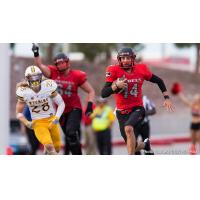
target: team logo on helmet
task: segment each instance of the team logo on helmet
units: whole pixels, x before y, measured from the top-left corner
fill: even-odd
[[[34,73],[35,73],[35,66],[31,66],[31,72]]]
[[[65,62],[69,62],[69,60],[68,56],[63,53],[60,53],[56,55],[54,59],[54,64],[56,65],[60,62],[64,61]]]

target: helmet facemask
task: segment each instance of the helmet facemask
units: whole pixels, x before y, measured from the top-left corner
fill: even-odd
[[[125,64],[121,61],[121,57],[122,58],[126,56],[122,56],[118,58],[118,60],[120,67],[126,70],[127,70],[133,67],[134,65],[134,61],[133,57],[127,56],[131,58],[131,62],[126,64]]]
[[[59,55],[58,53],[54,59],[54,63],[60,73],[64,73],[70,66],[69,59],[64,53],[59,53]]]
[[[127,70],[133,67],[135,63],[135,60],[136,56],[134,52],[133,52],[131,48],[124,48],[120,50],[117,57],[120,67],[121,67],[126,70]],[[121,60],[123,57],[127,57],[131,58],[131,62],[128,64],[123,64]]]
[[[30,87],[34,89],[39,89],[41,85],[42,79],[42,74],[37,74],[33,75],[30,75],[26,76],[26,79]]]
[[[25,79],[27,82],[30,88],[34,89],[35,90],[41,89],[40,88],[42,80],[42,71],[36,66],[30,66],[28,67],[27,68],[25,72]]]
[[[55,64],[59,72],[64,73],[69,67],[69,61],[67,61],[63,59],[59,59],[55,61]]]

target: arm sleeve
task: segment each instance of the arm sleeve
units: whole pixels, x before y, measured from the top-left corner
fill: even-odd
[[[103,88],[101,92],[101,96],[104,98],[108,97],[112,94],[114,93],[114,92],[111,87],[112,83],[113,82],[106,82],[106,83]]]
[[[153,74],[152,75],[152,76],[149,81],[153,83],[156,83],[162,92],[162,93],[167,91],[164,81],[159,77]]]
[[[59,95],[61,94],[57,94],[53,99],[54,103],[56,103],[58,105],[56,113],[56,116],[59,120],[65,108],[65,104],[61,96]]]

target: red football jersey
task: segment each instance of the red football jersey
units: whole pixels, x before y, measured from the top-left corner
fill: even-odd
[[[59,93],[62,97],[65,103],[65,109],[64,113],[69,112],[74,108],[82,108],[79,96],[78,95],[78,87],[80,86],[87,80],[86,73],[82,71],[78,70],[72,70],[70,69],[69,73],[66,75],[63,74],[59,72],[55,66],[48,66],[51,72],[51,79],[55,80],[58,86],[58,91]]]
[[[144,64],[135,64],[131,73],[128,73],[118,65],[115,65],[107,67],[106,74],[106,82],[112,82],[118,79],[119,78],[126,78],[128,83],[128,87],[124,89],[124,91],[120,93],[116,94],[114,94],[116,102],[117,109],[129,109],[136,106],[143,106],[142,95],[142,85],[145,79],[146,80],[150,80],[152,76],[152,74],[149,70],[147,66]]]

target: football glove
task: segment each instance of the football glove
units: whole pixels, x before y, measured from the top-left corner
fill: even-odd
[[[85,115],[88,116],[93,112],[93,103],[92,102],[88,102],[87,108],[85,112]]]
[[[34,57],[38,57],[39,55],[39,46],[37,44],[33,43],[32,48],[32,52],[34,53]]]

